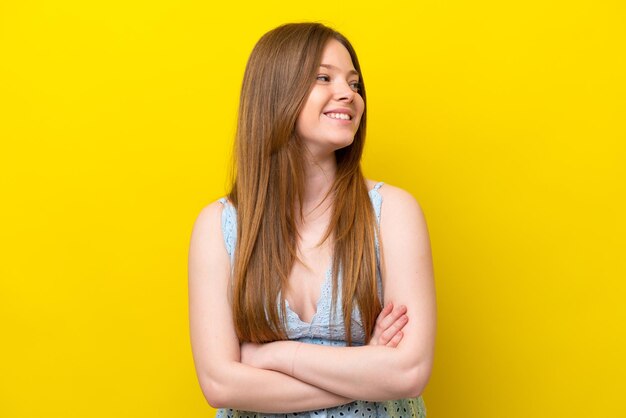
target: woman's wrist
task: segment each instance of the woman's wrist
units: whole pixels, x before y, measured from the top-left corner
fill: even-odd
[[[268,351],[264,359],[265,364],[268,369],[280,372],[285,374],[292,375],[298,347],[303,343],[296,341],[290,341],[278,341],[267,344]]]

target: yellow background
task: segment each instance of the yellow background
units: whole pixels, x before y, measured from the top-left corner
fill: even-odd
[[[7,1],[0,2],[0,182],[2,198],[0,225],[0,417],[208,417],[214,414],[203,398],[193,368],[188,330],[187,295],[187,251],[192,224],[201,208],[225,193],[239,90],[246,60],[256,40],[269,29],[288,21],[318,20],[336,27],[351,39],[361,59],[369,100],[369,132],[364,166],[368,177],[408,189],[421,202],[430,228],[436,274],[439,324],[433,376],[424,395],[429,417],[625,417],[626,289],[626,201],[626,5],[621,1],[439,1],[360,3],[338,2],[225,2],[217,7],[206,1]]]

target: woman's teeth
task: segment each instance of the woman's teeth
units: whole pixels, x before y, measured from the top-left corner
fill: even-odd
[[[325,115],[331,118],[336,119],[351,120],[351,119],[350,115],[342,113],[326,113]]]

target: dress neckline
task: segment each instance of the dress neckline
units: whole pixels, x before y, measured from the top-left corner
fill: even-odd
[[[330,284],[330,280],[332,276],[332,260],[331,264],[327,270],[326,269],[325,277],[320,287],[320,291],[315,306],[315,311],[309,322],[304,321],[299,314],[294,311],[290,306],[289,301],[285,297],[285,302],[287,313],[297,320],[300,323],[308,326],[312,326],[315,322],[316,318],[320,312],[320,308],[322,303],[327,299],[327,290]]]
[[[314,324],[317,317],[320,311],[320,306],[324,300],[328,300],[327,294],[330,284],[332,276],[332,255],[331,257],[330,265],[326,271],[325,277],[321,285],[320,292],[315,305],[315,311],[309,322],[302,320],[299,314],[292,309],[287,298],[284,298],[287,314],[298,321],[300,323],[310,327]],[[367,192],[371,199],[372,194],[379,194],[378,190],[385,183],[381,182],[377,182],[372,189]]]

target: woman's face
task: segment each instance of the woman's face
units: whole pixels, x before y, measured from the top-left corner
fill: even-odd
[[[364,102],[359,93],[359,76],[354,68],[349,52],[339,41],[332,39],[325,46],[315,83],[297,120],[296,131],[309,150],[314,156],[321,157],[343,147],[350,145],[359,126],[364,109]]]

